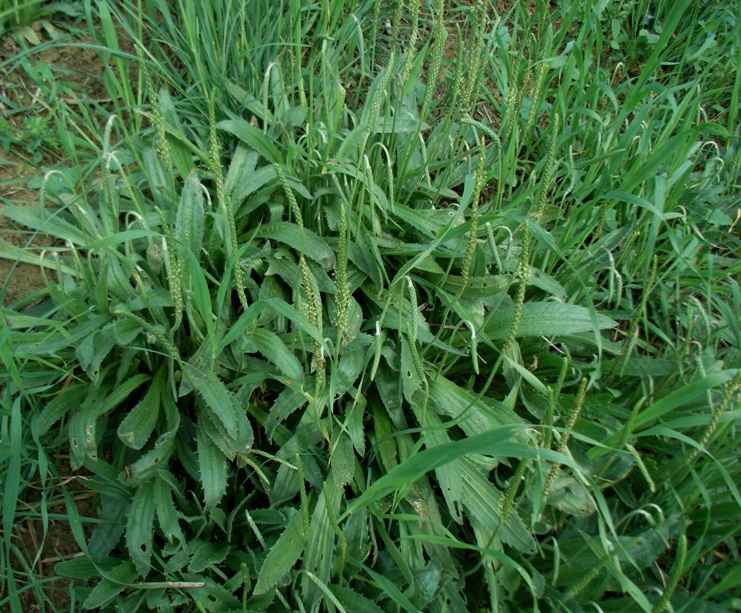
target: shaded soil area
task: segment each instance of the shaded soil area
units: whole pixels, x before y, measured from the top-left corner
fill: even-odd
[[[0,38],[0,206],[39,206],[40,178],[51,169],[70,166],[69,149],[65,152],[60,132],[70,129],[63,119],[85,111],[89,120],[104,125],[106,107],[110,102],[104,80],[106,70],[114,68],[105,61],[92,38],[72,25],[53,28],[54,40],[50,38],[48,22],[38,22],[28,27],[42,44],[31,47],[21,32],[10,33]],[[46,279],[37,266],[0,257],[0,305],[8,306],[32,292],[46,287]],[[49,240],[16,226],[0,215],[0,241],[35,253],[51,244]],[[79,126],[80,134],[86,128]]]
[[[35,168],[10,152],[0,164],[0,207],[7,204],[25,206],[38,206],[38,195],[25,187],[36,174]],[[45,287],[46,281],[40,267],[8,259],[0,258],[0,304],[8,305],[35,290]],[[0,215],[0,240],[18,247],[38,250],[52,243],[48,238],[36,236],[26,230],[16,227],[7,219]]]
[[[69,580],[55,575],[55,566],[60,562],[74,559],[83,555],[71,531],[65,502],[61,489],[65,489],[73,502],[82,524],[82,531],[86,539],[90,538],[97,513],[97,494],[89,489],[85,483],[86,477],[78,471],[74,474],[58,457],[59,470],[64,469],[60,482],[54,487],[46,487],[47,496],[46,507],[49,519],[45,526],[41,513],[41,488],[39,483],[30,483],[25,498],[18,502],[16,514],[20,519],[16,521],[11,539],[15,557],[10,561],[15,572],[18,594],[23,611],[32,613],[43,611],[63,611],[70,610]],[[43,585],[41,594],[30,585],[37,582]],[[10,607],[0,607],[1,611],[9,611]]]

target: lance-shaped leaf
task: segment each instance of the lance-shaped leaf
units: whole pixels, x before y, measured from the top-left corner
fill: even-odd
[[[595,323],[598,330],[616,327],[617,322],[606,316],[594,313],[588,309],[579,305],[551,302],[531,302],[523,304],[522,315],[517,328],[516,337],[524,337],[545,336],[549,337],[585,333],[595,330]],[[516,309],[512,307],[493,314],[489,322],[485,325],[485,330],[491,340],[502,340],[507,338]]]
[[[185,363],[184,370],[193,387],[201,396],[223,429],[228,432],[233,432],[237,426],[232,401],[233,395],[212,370],[205,373],[197,368]]]
[[[160,409],[161,387],[163,380],[163,374],[167,371],[160,368],[160,372],[145,395],[129,413],[120,424],[118,430],[118,436],[128,447],[138,450],[142,448],[150,437],[158,420]]]
[[[303,229],[294,223],[284,222],[276,222],[261,226],[256,233],[258,237],[274,240],[285,244],[299,251],[307,257],[321,264],[324,269],[328,270],[334,267],[335,261],[334,253],[327,243],[320,236],[308,229]]]
[[[129,554],[140,576],[146,577],[149,571],[152,554],[153,524],[155,513],[154,480],[147,480],[136,489],[127,522],[126,541]]]
[[[203,430],[202,419],[200,419],[197,431],[197,440],[198,462],[206,507],[211,508],[217,506],[226,491],[228,468],[227,459],[218,447],[211,441]]]
[[[203,190],[195,172],[191,172],[186,178],[177,209],[175,220],[175,237],[179,249],[189,249],[198,259],[203,241],[205,217]],[[181,263],[186,258],[180,257]]]
[[[286,376],[298,382],[302,382],[304,377],[304,372],[301,364],[294,354],[290,351],[279,337],[273,332],[263,328],[258,328],[251,333],[248,338],[249,342],[262,354],[271,362]]]
[[[262,565],[254,591],[255,595],[263,594],[274,588],[280,579],[292,568],[303,552],[305,543],[302,531],[302,512],[295,512],[281,535],[271,549]]]

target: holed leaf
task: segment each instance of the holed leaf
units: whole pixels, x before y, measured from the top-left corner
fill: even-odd
[[[129,553],[138,573],[142,577],[146,577],[149,572],[152,555],[153,525],[155,513],[154,481],[149,480],[144,482],[136,489],[127,522],[126,541]]]

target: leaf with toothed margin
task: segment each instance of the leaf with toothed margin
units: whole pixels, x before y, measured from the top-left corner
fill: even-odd
[[[118,435],[122,442],[132,449],[139,450],[144,446],[155,428],[160,412],[160,403],[161,393],[160,386],[163,382],[163,378],[159,375],[152,384],[146,394],[126,416],[119,426]]]
[[[258,328],[248,335],[248,342],[272,363],[286,376],[300,383],[303,383],[304,373],[302,365],[290,349],[285,344],[278,335],[264,328]]]
[[[126,541],[131,559],[141,577],[146,577],[151,567],[153,530],[153,525],[155,513],[154,480],[147,480],[136,489],[128,517],[126,535]]]
[[[176,442],[176,428],[165,433],[159,437],[152,448],[141,456],[137,461],[130,465],[120,479],[125,481],[128,486],[136,486],[149,479],[155,475],[157,471],[165,467],[169,458],[175,450]]]
[[[210,371],[205,373],[185,362],[184,370],[193,387],[201,396],[215,417],[226,432],[233,432],[237,426],[235,414],[232,402],[233,395],[215,373]]]
[[[530,302],[524,304],[516,332],[516,337],[555,336],[594,332],[615,327],[617,322],[606,316],[595,313],[589,309],[575,304],[550,302]],[[515,308],[511,307],[495,313],[485,327],[486,332],[491,340],[503,340],[509,335],[515,313]]]
[[[185,537],[179,525],[178,516],[172,497],[172,490],[171,485],[168,481],[175,481],[173,477],[163,471],[162,475],[170,478],[160,478],[153,480],[154,484],[154,500],[157,519],[161,529],[169,543],[173,543],[176,539],[181,545],[186,543]]]
[[[198,463],[206,508],[212,508],[218,505],[226,491],[228,469],[227,458],[217,446],[213,443],[204,430],[203,418],[200,418],[197,430],[197,441]]]
[[[107,571],[104,578],[99,582],[91,592],[83,604],[83,608],[89,610],[91,609],[100,610],[112,601],[119,594],[137,579],[137,572],[132,562],[126,561]],[[90,572],[85,578],[96,575],[100,572],[100,568],[94,565]]]
[[[302,512],[296,511],[283,532],[269,552],[262,565],[254,591],[254,595],[261,595],[274,588],[280,579],[292,568],[303,552],[305,543],[304,536],[302,532]]]
[[[202,414],[203,418],[199,423],[203,429],[203,431],[210,441],[214,443],[229,460],[234,460],[237,454],[246,454],[250,452],[253,441],[253,432],[250,424],[245,412],[240,409],[235,414],[237,425],[236,429],[232,432],[226,433],[219,428],[211,415],[207,411]]]

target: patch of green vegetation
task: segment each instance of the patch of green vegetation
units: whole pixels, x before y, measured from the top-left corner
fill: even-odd
[[[50,149],[60,149],[60,144],[55,135],[49,128],[48,119],[40,115],[26,117],[21,128],[17,129],[7,120],[0,120],[0,147],[5,155],[9,154],[11,150],[19,152],[27,156],[29,160],[38,164],[42,159],[44,152]]]
[[[99,610],[303,611],[702,610],[738,606],[738,427],[741,384],[741,306],[737,192],[739,180],[739,27],[721,3],[565,3],[514,4],[501,16],[485,5],[360,2],[150,2],[99,4],[96,25],[111,55],[105,82],[119,110],[108,119],[92,171],[46,177],[39,208],[5,207],[3,217],[57,240],[39,256],[0,242],[0,256],[44,266],[56,279],[30,300],[1,309],[6,324],[0,337],[3,500],[2,606],[21,611],[20,591],[44,589],[12,539],[13,530],[32,515],[18,504],[39,481],[43,501],[56,455],[68,451],[72,469],[86,470],[100,509],[88,538],[69,494],[65,516],[85,557],[59,562],[55,573],[69,578],[74,605]],[[140,83],[131,82],[120,41],[126,34],[135,41]]]
[[[62,16],[75,18],[81,15],[80,2],[51,2],[47,0],[0,0],[0,36],[10,35],[21,44],[41,45],[42,41],[37,31],[32,27],[35,23],[52,39],[59,38],[60,34],[54,24],[55,18]]]

